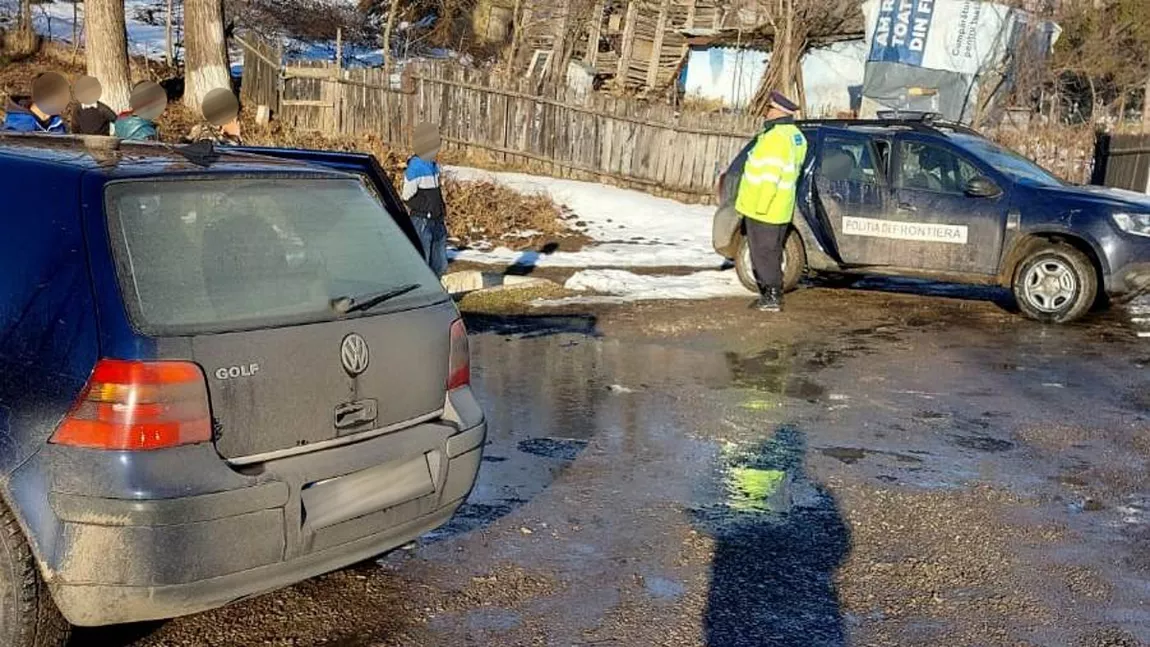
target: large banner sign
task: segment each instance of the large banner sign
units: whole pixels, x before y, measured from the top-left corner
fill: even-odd
[[[1005,55],[1013,22],[1013,14],[1010,8],[996,3],[973,0],[868,0],[863,5],[870,51],[869,62],[899,63],[915,67],[973,75],[1001,61]]]

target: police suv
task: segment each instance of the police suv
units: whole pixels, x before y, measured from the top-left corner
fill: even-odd
[[[821,120],[799,122],[811,145],[799,183],[795,218],[784,248],[785,289],[794,289],[803,273],[870,274],[932,278],[962,283],[999,285],[1011,289],[1023,314],[1042,322],[1065,323],[1082,317],[1101,299],[1126,299],[1150,290],[1150,196],[1108,188],[1068,184],[1032,162],[969,129],[925,116],[911,119]],[[720,181],[720,204],[714,227],[714,249],[734,261],[740,278],[749,289],[756,290],[747,241],[738,215],[733,208],[744,151]]]

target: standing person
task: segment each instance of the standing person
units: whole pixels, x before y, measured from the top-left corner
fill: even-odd
[[[408,160],[401,196],[408,205],[412,220],[422,243],[428,263],[437,276],[442,277],[447,268],[446,244],[447,232],[445,221],[446,208],[441,189],[440,168],[436,160],[442,143],[437,125],[424,122],[416,127],[413,140],[415,155]]]
[[[794,116],[798,109],[797,105],[778,92],[772,92],[764,126],[748,156],[738,188],[735,210],[744,217],[751,253],[752,265],[761,295],[755,306],[761,311],[778,312],[782,308],[783,280],[782,263],[785,240],[793,215],[796,199],[797,183],[807,152],[807,141],[795,123]]]
[[[100,101],[102,94],[102,86],[99,80],[91,76],[83,76],[74,84],[74,92],[77,103],[73,107],[70,120],[73,133],[84,135],[101,135],[106,136],[112,134],[112,127],[117,118],[116,113],[108,106]]]
[[[159,136],[155,122],[162,114],[168,105],[166,91],[156,83],[151,81],[142,81],[133,86],[130,101],[130,110],[120,114],[115,123],[115,135],[121,139],[130,140],[159,141]]]
[[[71,91],[67,79],[56,71],[38,74],[33,80],[31,97],[12,96],[9,100],[2,129],[6,131],[32,133],[67,134],[68,129],[61,116],[71,99]]]
[[[237,146],[243,144],[239,120],[239,103],[231,89],[217,88],[208,93],[203,102],[201,111],[205,121],[193,126],[185,140],[189,142],[201,142],[205,141],[224,146],[232,145]]]

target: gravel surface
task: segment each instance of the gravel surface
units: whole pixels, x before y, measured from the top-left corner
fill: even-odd
[[[835,645],[1120,646],[1150,644],[1149,462],[1150,349],[1115,311],[1069,327],[1042,327],[1003,310],[999,292],[870,281],[851,291],[810,287],[790,296],[785,314],[770,317],[747,311],[745,299],[572,308],[470,316],[475,382],[490,417],[490,440],[477,488],[461,512],[446,527],[379,559],[213,612],[156,624],[79,632],[73,644],[124,647],[259,645],[507,645],[830,646]]]

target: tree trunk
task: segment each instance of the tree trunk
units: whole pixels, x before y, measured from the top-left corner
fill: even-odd
[[[168,66],[174,65],[173,17],[174,0],[167,0],[166,6],[165,27],[165,58]]]
[[[223,21],[223,9],[221,0],[186,0],[184,4],[185,46],[185,86],[184,103],[198,115],[204,98],[212,90],[218,88],[231,88]]]
[[[1148,78],[1146,83],[1143,100],[1143,108],[1142,119],[1143,123],[1142,127],[1144,132],[1150,132],[1150,78]]]
[[[117,112],[125,110],[129,107],[130,87],[130,77],[124,9],[124,2],[120,0],[85,0],[85,18],[87,73],[100,80],[103,90],[101,100]]]
[[[38,38],[34,30],[32,19],[32,8],[30,0],[21,0],[19,7],[19,13],[16,28],[5,36],[3,43],[5,53],[17,57],[24,57],[35,53],[38,47]]]
[[[393,59],[391,47],[391,38],[398,9],[398,0],[390,0],[383,38],[383,45],[384,61],[386,69],[390,70],[393,66]]]

